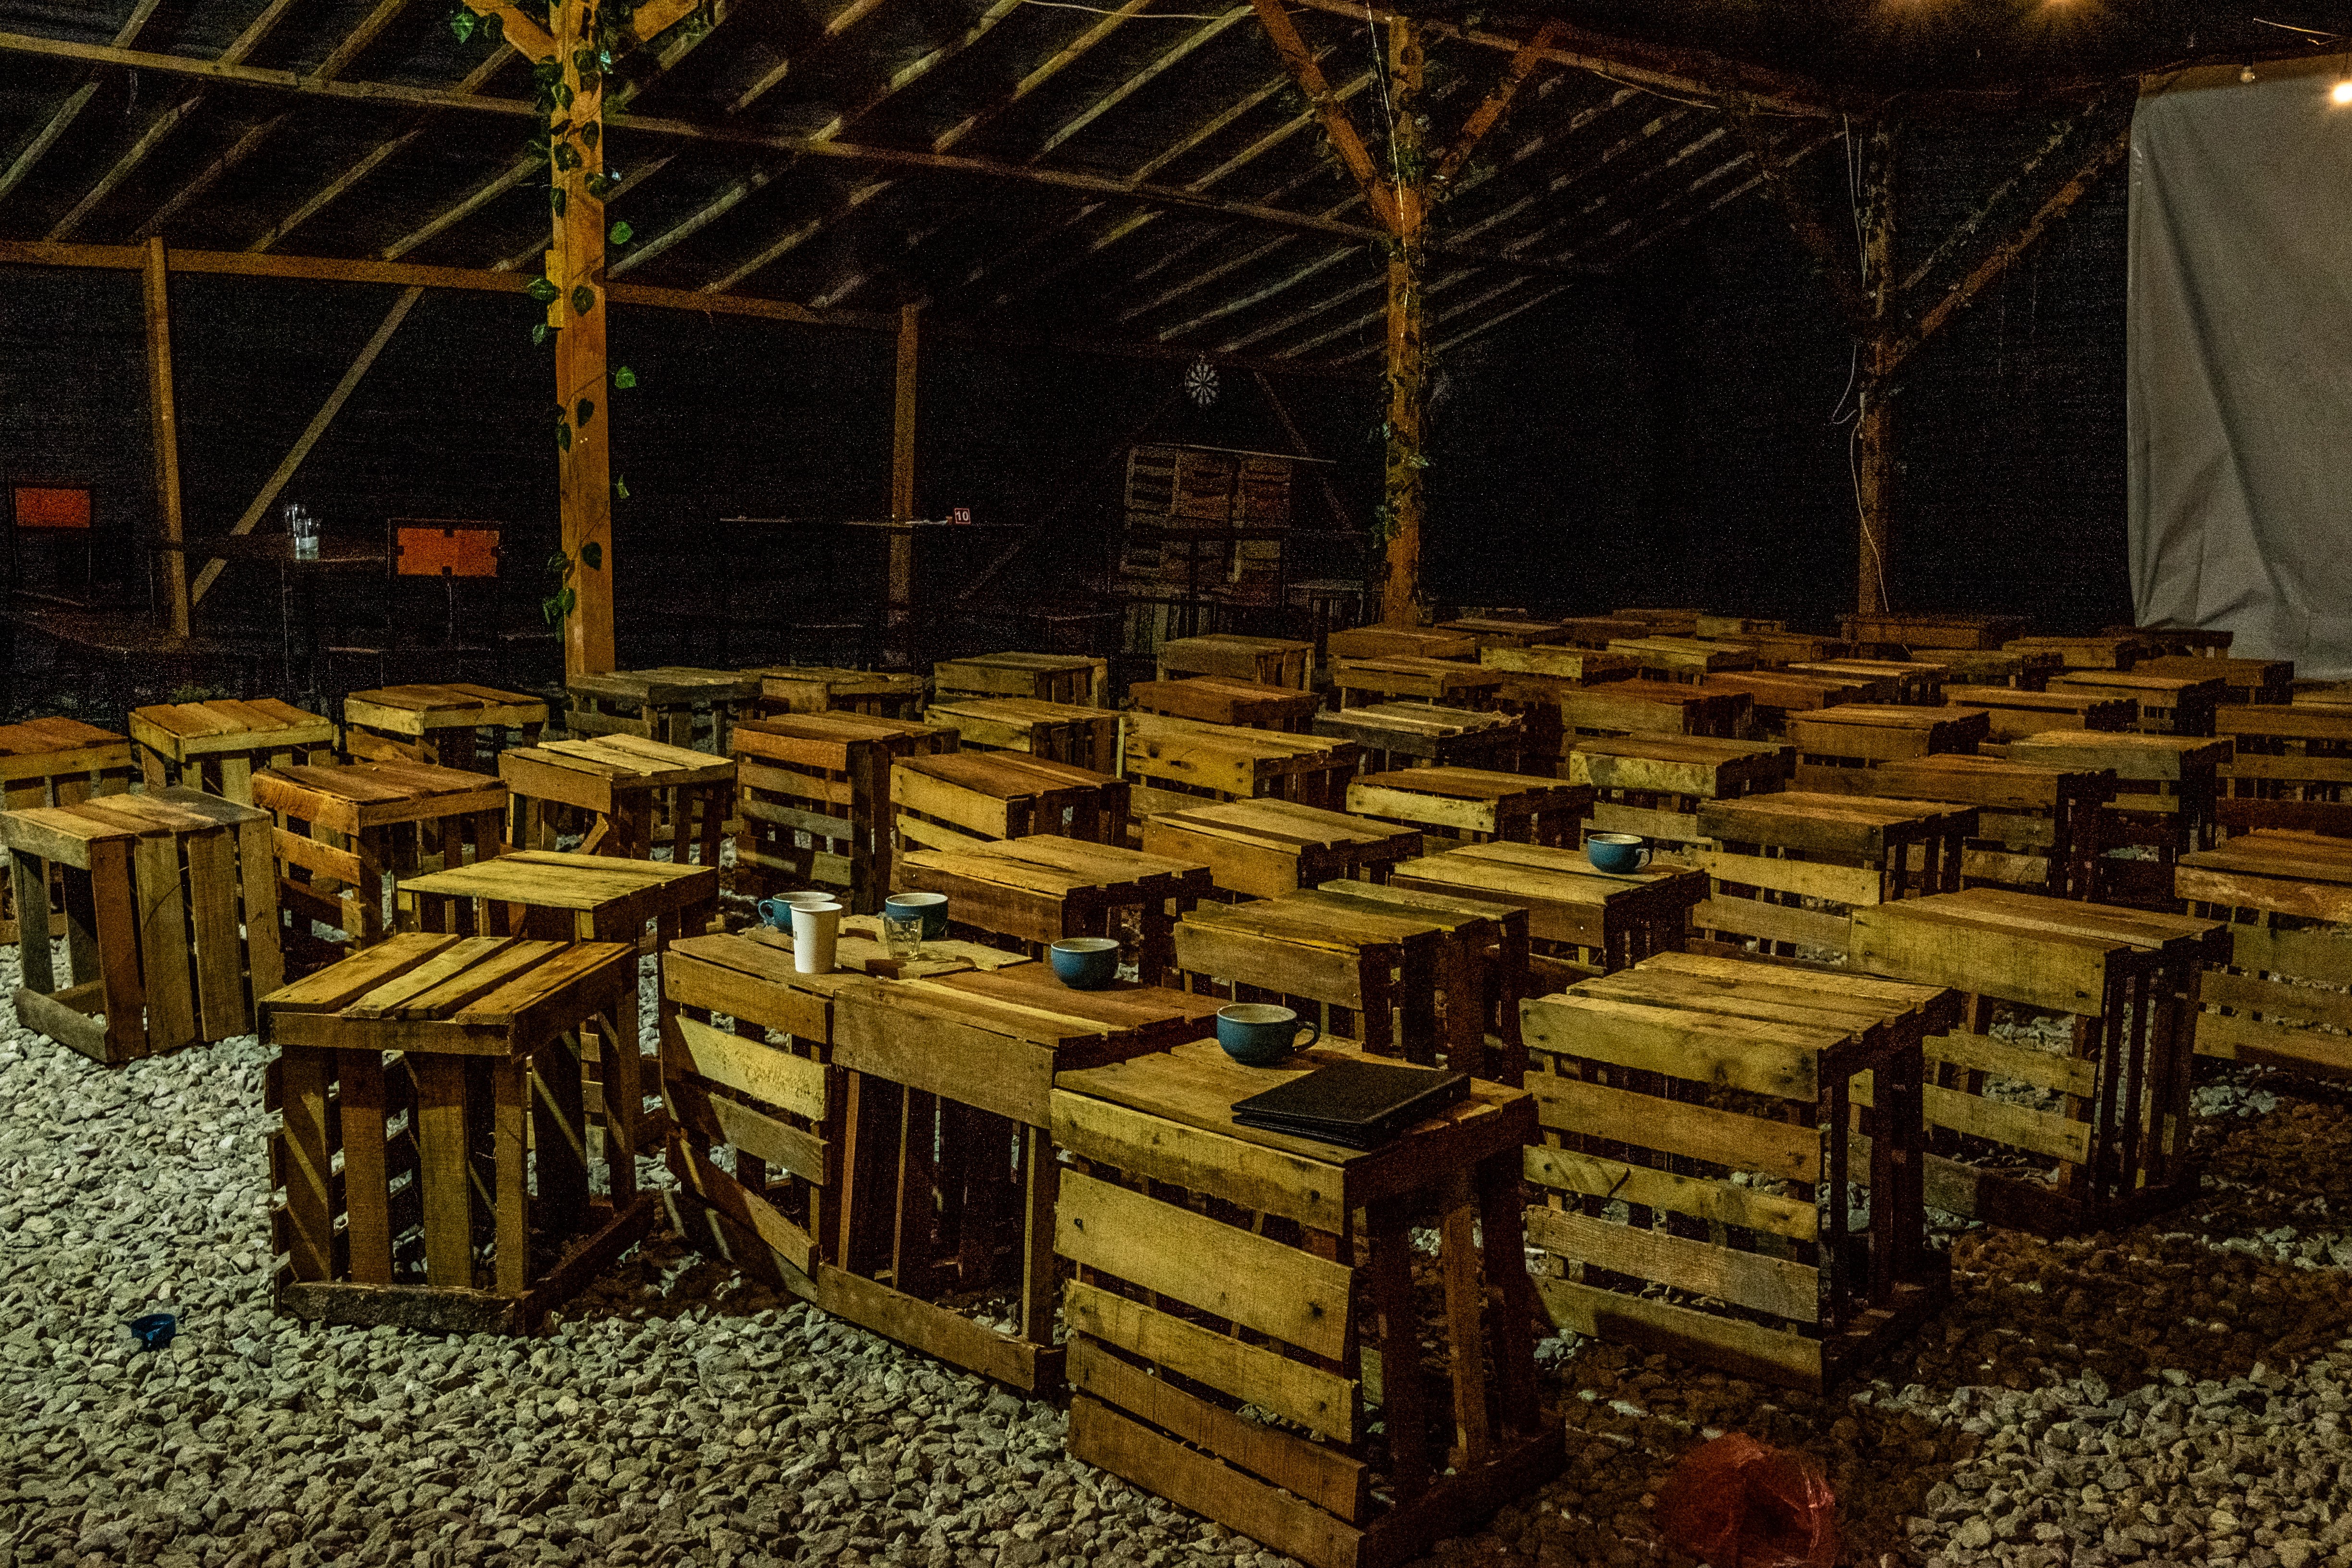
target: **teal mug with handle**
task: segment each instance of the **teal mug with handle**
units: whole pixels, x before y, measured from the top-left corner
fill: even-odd
[[[1646,868],[1652,852],[1639,836],[1621,833],[1599,833],[1589,836],[1585,847],[1588,859],[1596,870],[1612,874],[1629,874]]]
[[[1268,1004],[1234,1004],[1218,1010],[1216,1026],[1218,1042],[1230,1057],[1245,1066],[1265,1067],[1278,1065],[1297,1050],[1312,1046],[1320,1037],[1320,1023],[1309,1024],[1307,1038],[1298,1038],[1299,1015],[1292,1008]]]

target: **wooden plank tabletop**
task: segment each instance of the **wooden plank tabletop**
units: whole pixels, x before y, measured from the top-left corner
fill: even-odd
[[[591,911],[640,894],[659,893],[679,907],[716,897],[718,868],[541,850],[525,850],[400,881],[400,891],[528,904],[534,907]]]

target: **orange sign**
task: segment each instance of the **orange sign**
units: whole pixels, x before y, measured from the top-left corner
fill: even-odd
[[[86,489],[46,488],[18,486],[14,489],[15,517],[17,527],[27,529],[87,530],[92,528],[92,492]]]
[[[501,531],[495,527],[457,525],[449,527],[394,523],[395,574],[479,578],[497,577]]]

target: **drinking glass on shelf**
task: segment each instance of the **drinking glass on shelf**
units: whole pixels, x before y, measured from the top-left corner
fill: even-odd
[[[297,560],[315,560],[318,554],[319,532],[318,520],[299,503],[288,503],[284,514],[288,532],[293,542],[293,554]]]
[[[922,943],[923,920],[919,913],[905,916],[886,913],[880,919],[886,953],[894,960],[907,960],[919,956]]]

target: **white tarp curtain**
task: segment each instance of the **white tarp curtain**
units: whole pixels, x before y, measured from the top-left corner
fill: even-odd
[[[2230,629],[2242,655],[2295,660],[2299,676],[2352,679],[2352,108],[2331,101],[2342,62],[2239,82],[2234,67],[2215,85],[2184,80],[2139,101],[2131,140],[2128,276],[2129,537],[2133,593],[2139,623]]]

